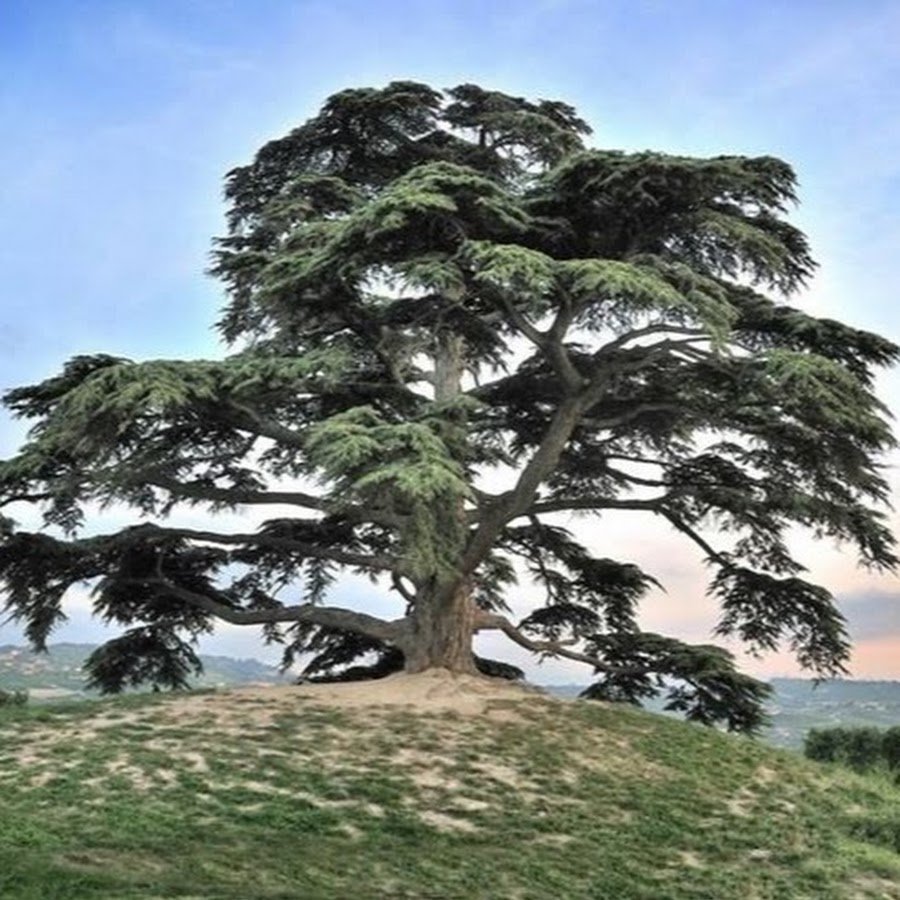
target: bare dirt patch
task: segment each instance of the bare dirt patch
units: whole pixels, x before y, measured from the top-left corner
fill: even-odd
[[[340,708],[377,707],[405,707],[421,713],[439,713],[454,712],[460,715],[489,713],[491,719],[513,721],[516,717],[515,711],[508,708],[489,710],[492,701],[543,701],[549,703],[566,703],[533,686],[492,678],[455,674],[442,670],[430,670],[423,673],[412,675],[401,673],[371,682],[327,684],[307,684],[273,690],[291,692],[293,696],[314,704]]]
[[[58,857],[58,861],[67,868],[79,871],[101,871],[114,866],[125,866],[130,872],[146,875],[154,875],[165,870],[164,864],[146,855],[125,851],[116,851],[96,849],[88,851],[64,853]]]
[[[533,843],[559,847],[564,847],[576,840],[572,835],[559,833],[547,833],[539,835],[533,839]]]
[[[457,817],[440,812],[430,810],[419,813],[420,817],[423,822],[439,831],[450,832],[463,832],[472,833],[478,830],[477,826],[469,820]]]
[[[849,895],[853,900],[900,900],[900,885],[893,881],[875,876],[859,876],[853,880],[852,885],[854,892]]]
[[[725,804],[729,814],[736,817],[743,818],[749,818],[752,814],[752,810],[754,803],[752,796],[744,794],[727,799]]]

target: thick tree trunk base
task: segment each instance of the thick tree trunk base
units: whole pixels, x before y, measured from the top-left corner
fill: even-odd
[[[415,674],[428,671],[443,670],[453,674],[461,674],[480,675],[475,663],[473,655],[470,650],[467,656],[459,656],[438,652],[407,655],[403,672],[410,674]]]
[[[475,614],[469,585],[459,585],[452,590],[418,598],[412,621],[412,633],[409,641],[403,649],[405,658],[404,672],[416,673],[434,669],[443,669],[456,674],[479,675],[472,648]]]

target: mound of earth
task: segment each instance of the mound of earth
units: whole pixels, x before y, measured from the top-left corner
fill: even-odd
[[[505,679],[451,673],[446,670],[434,669],[416,674],[399,673],[378,680],[327,684],[306,683],[287,689],[296,695],[307,699],[312,703],[340,708],[374,706],[409,707],[424,713],[450,711],[462,714],[476,714],[484,711],[491,701],[543,700],[549,702],[563,702],[538,687]]]
[[[235,718],[236,711],[254,708],[259,716],[270,719],[285,711],[295,711],[304,706],[330,708],[336,711],[404,711],[422,715],[497,716],[499,706],[507,710],[512,706],[536,704],[568,704],[574,701],[557,697],[536,686],[504,679],[452,673],[446,670],[437,669],[417,674],[398,673],[378,680],[330,683],[305,683],[293,685],[237,687],[206,693],[202,692],[171,696],[166,705],[169,715],[183,720],[210,714],[222,725]]]

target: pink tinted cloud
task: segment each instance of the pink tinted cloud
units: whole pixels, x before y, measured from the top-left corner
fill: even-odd
[[[884,679],[891,680],[900,678],[900,635],[887,635],[887,636],[860,641],[855,644],[851,664],[851,677],[867,679]]]

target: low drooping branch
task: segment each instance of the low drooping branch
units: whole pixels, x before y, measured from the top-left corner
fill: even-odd
[[[498,614],[479,611],[475,624],[475,631],[488,630],[500,630],[515,643],[532,652],[557,657],[562,657],[590,665],[598,672],[609,674],[644,674],[652,672],[652,667],[627,667],[611,666],[594,656],[572,649],[567,641],[538,641],[530,638],[505,617]]]
[[[405,626],[405,620],[388,621],[366,614],[342,608],[329,607],[307,604],[251,610],[236,609],[228,603],[211,595],[189,590],[161,576],[148,579],[134,579],[135,583],[144,585],[158,584],[172,595],[229,623],[239,625],[255,625],[288,622],[298,622],[351,631],[381,640],[391,642],[402,636]]]

